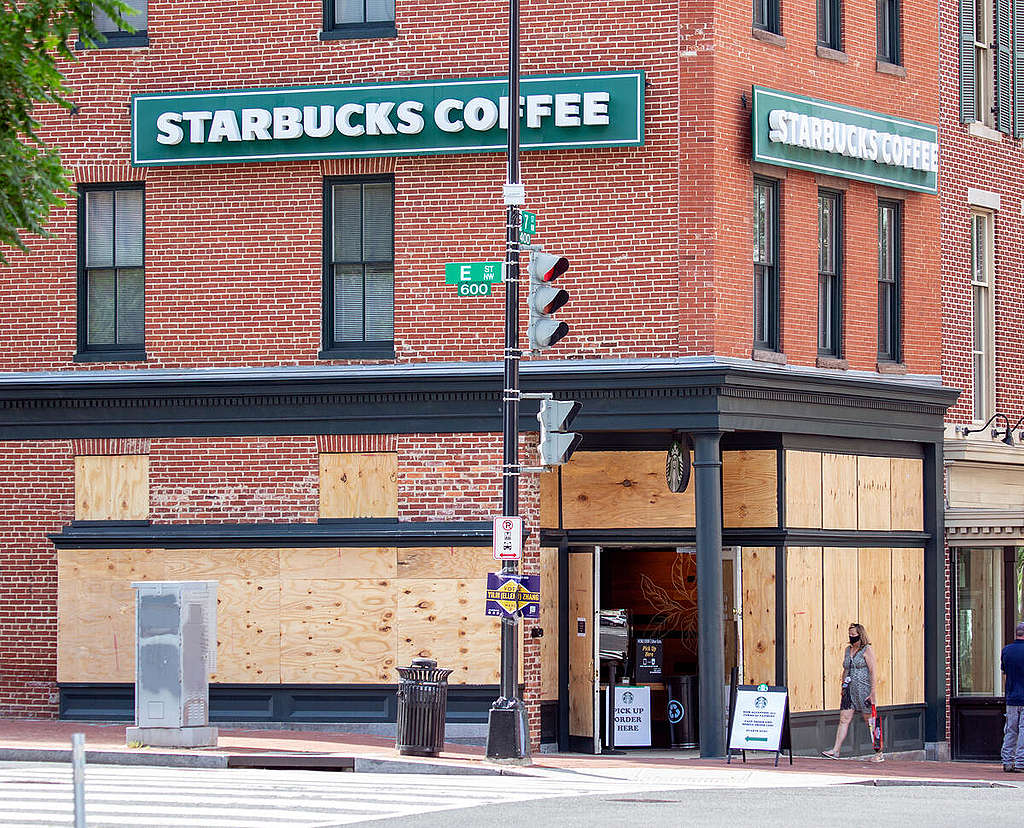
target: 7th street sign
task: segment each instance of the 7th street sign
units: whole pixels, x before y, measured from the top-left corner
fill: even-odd
[[[456,285],[469,282],[501,283],[503,262],[446,263],[445,268],[445,283]]]

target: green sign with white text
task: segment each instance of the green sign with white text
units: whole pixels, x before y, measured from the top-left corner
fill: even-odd
[[[495,262],[448,263],[445,266],[445,284],[459,284],[473,282],[502,283],[503,262],[497,261]]]
[[[133,95],[131,105],[132,161],[135,166],[147,166],[504,151],[507,143],[508,104],[507,79],[494,78],[328,86]],[[640,71],[522,77],[521,82],[521,148],[525,150],[643,145],[644,72]]]
[[[937,193],[938,151],[937,127],[920,122],[794,94],[754,86],[752,90],[752,140],[754,161],[828,174],[898,188],[929,193]]]

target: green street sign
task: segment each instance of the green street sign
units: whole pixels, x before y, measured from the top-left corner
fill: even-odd
[[[488,282],[465,282],[457,285],[457,294],[461,297],[470,297],[487,296],[491,295],[491,284]]]
[[[502,283],[502,269],[503,263],[499,261],[492,261],[488,262],[452,263],[445,263],[445,284],[460,285],[466,283]]]
[[[536,214],[526,211],[521,211],[521,234],[532,235],[536,233]]]

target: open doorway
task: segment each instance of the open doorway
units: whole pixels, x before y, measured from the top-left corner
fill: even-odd
[[[607,547],[572,552],[569,556],[569,697],[570,745],[575,751],[598,752],[608,744],[610,721],[607,710],[610,684],[616,683],[616,747],[695,748],[698,739],[697,680],[699,665],[696,556],[694,547]],[[724,685],[733,667],[742,664],[740,568],[736,550],[728,549],[722,555],[725,675],[721,678]],[[628,701],[628,712],[621,716],[623,698]]]

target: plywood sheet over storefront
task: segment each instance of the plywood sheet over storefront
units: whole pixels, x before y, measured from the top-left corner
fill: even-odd
[[[776,684],[776,582],[775,549],[770,547],[743,548],[741,562],[742,590],[744,683],[761,683]]]

